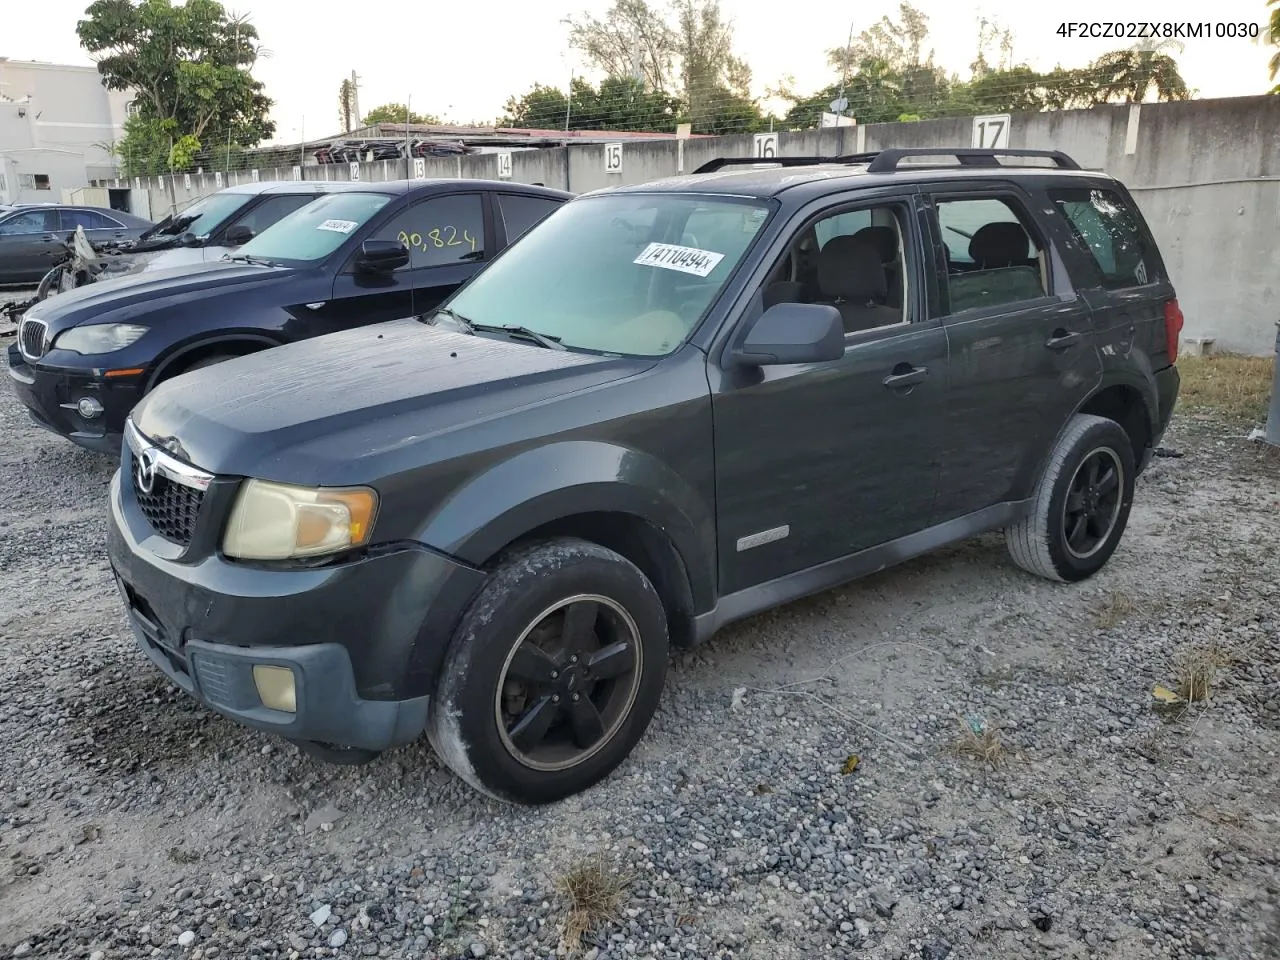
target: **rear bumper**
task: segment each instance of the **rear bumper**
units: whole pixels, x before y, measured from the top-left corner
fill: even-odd
[[[1161,444],[1164,435],[1170,423],[1180,389],[1180,376],[1175,366],[1169,366],[1155,373],[1154,378],[1156,386],[1158,407],[1155,428],[1153,432],[1151,442],[1143,453],[1142,461],[1139,465],[1139,474],[1147,467],[1153,458],[1156,450]]]
[[[14,391],[36,424],[86,449],[110,456],[118,456],[124,422],[129,412],[142,396],[142,384],[138,382],[109,382],[87,370],[51,368],[29,364],[14,343],[7,348],[10,380]],[[77,408],[79,399],[91,396],[103,405],[103,413],[91,418],[82,417]]]
[[[176,685],[209,708],[236,721],[287,738],[378,751],[416,739],[424,729],[434,675],[421,667],[438,661],[449,642],[450,608],[467,600],[484,575],[425,549],[408,547],[329,568],[265,570],[234,563],[216,554],[189,562],[164,557],[168,543],[152,531],[133,498],[131,486],[117,470],[109,492],[108,557],[139,648]],[[254,665],[281,666],[292,671],[296,709],[292,712],[265,707],[254,679]]]

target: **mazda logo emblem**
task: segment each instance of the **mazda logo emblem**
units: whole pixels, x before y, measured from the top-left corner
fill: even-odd
[[[135,477],[139,490],[145,494],[150,494],[153,489],[156,476],[157,459],[155,451],[152,447],[141,452],[138,457],[135,468]]]

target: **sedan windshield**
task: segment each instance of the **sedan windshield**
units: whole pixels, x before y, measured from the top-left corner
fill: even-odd
[[[477,328],[523,328],[570,347],[615,354],[658,357],[674,351],[690,333],[721,290],[768,217],[769,208],[761,202],[675,194],[612,194],[573,201],[547,217],[448,302],[448,312]]]
[[[320,260],[328,256],[393,199],[390,195],[378,193],[344,192],[324,196],[288,215],[239,248],[237,257],[287,263],[307,263]]]

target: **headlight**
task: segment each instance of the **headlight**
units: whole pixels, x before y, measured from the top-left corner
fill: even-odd
[[[54,343],[54,348],[89,355],[110,353],[127,347],[143,336],[149,328],[141,325],[108,323],[81,326],[72,328],[58,335]]]
[[[369,488],[306,488],[250,479],[241,488],[224,537],[223,550],[226,555],[240,559],[275,560],[320,556],[363,545],[368,542],[377,505],[377,494]]]

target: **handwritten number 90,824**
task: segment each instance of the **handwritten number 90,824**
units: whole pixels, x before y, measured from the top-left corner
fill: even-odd
[[[467,246],[474,252],[477,246],[477,240],[465,229],[460,233],[452,224],[432,229],[426,233],[400,231],[397,239],[411,249],[417,249],[425,253],[429,252],[433,249],[441,249],[454,246]]]

